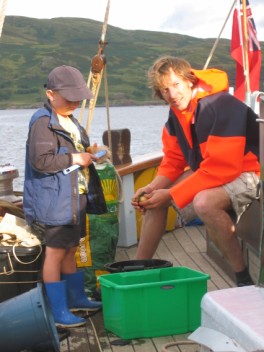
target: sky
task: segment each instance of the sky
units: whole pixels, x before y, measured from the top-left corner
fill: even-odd
[[[108,24],[125,29],[133,30],[137,29],[153,31],[158,31],[182,34],[193,36],[199,38],[216,38],[221,34],[221,38],[231,39],[232,15],[228,16],[233,4],[234,0],[129,0],[110,0],[110,10],[108,20]],[[35,1],[29,0],[7,0],[7,4],[5,14],[10,15],[38,18],[71,17],[77,17],[93,19],[102,22],[104,21],[106,7],[108,0],[76,0],[72,1],[56,0]],[[259,41],[264,41],[264,0],[249,0],[257,30],[257,36]],[[1,6],[4,0],[0,0]]]

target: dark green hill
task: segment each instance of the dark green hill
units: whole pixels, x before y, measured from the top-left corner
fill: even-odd
[[[65,64],[74,66],[80,69],[84,77],[88,77],[92,57],[97,54],[102,27],[102,22],[80,18],[35,19],[26,17],[6,16],[2,36],[0,40],[1,51],[0,56],[0,109],[10,108],[35,107],[41,105],[44,98],[43,84],[50,70],[59,65]],[[146,73],[151,64],[161,55],[168,54],[183,57],[190,61],[193,67],[199,69],[203,67],[214,43],[215,39],[201,39],[183,35],[167,33],[136,30],[124,30],[108,25],[106,38],[108,42],[104,53],[107,60],[107,77],[110,105],[125,105],[158,103],[151,97],[151,93],[146,84]],[[234,85],[235,73],[235,64],[230,55],[230,40],[221,39],[209,67],[215,67],[226,70],[229,75],[230,85]],[[103,81],[97,105],[104,105],[104,85]],[[263,84],[260,90],[264,89]]]

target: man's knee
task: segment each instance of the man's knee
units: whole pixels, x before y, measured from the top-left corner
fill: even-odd
[[[209,212],[211,207],[210,206],[206,196],[204,192],[200,192],[194,197],[193,202],[193,206],[195,213],[199,216],[205,215]]]

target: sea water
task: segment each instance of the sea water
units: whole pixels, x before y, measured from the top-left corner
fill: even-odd
[[[132,107],[110,107],[108,112],[105,107],[99,107],[95,108],[90,125],[89,133],[91,144],[96,143],[103,145],[102,136],[109,126],[111,130],[129,128],[131,135],[131,143],[130,152],[131,156],[141,155],[161,150],[161,138],[162,128],[168,117],[168,106],[134,106]],[[37,109],[17,109],[12,110],[0,110],[0,129],[1,133],[0,152],[0,165],[10,164],[18,169],[19,177],[13,180],[13,185],[14,190],[19,191],[23,190],[25,155],[25,149],[28,131],[28,125],[32,115]],[[85,109],[82,119],[81,124],[86,128],[88,113]],[[78,119],[80,112],[78,108],[74,116]]]

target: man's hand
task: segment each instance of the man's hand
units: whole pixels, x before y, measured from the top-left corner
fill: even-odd
[[[166,207],[170,206],[172,200],[169,189],[162,189],[154,190],[148,193],[147,193],[145,188],[142,188],[136,192],[132,199],[132,203],[131,203],[134,207],[134,208],[144,214],[147,209],[152,209],[162,207]]]
[[[159,190],[155,190],[149,194],[145,195],[144,195],[146,199],[143,201],[139,202],[139,205],[145,209],[152,209],[162,207],[169,207],[171,203],[172,199],[170,194],[170,190],[168,189],[157,189]]]
[[[138,189],[132,198],[132,202],[131,203],[134,208],[139,211],[143,213],[145,212],[145,210],[141,203],[148,199],[149,193],[150,195],[153,191],[153,189],[148,185],[139,189]]]

